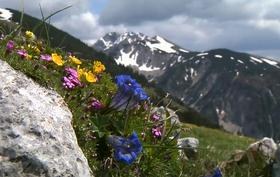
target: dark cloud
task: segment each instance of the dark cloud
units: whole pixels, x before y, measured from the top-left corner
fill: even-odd
[[[116,25],[117,24],[138,24],[144,21],[153,20],[160,20],[169,18],[174,15],[179,13],[183,13],[185,9],[185,2],[182,6],[182,0],[172,0],[171,4],[169,0],[163,0],[165,1],[159,0],[154,1],[148,0],[119,0],[117,1],[111,0],[100,15],[100,23],[105,25],[112,24]]]
[[[148,0],[111,0],[103,11],[100,16],[100,23],[105,25],[112,24],[119,24],[136,25],[146,21],[153,21],[164,20],[172,17],[178,15],[185,15],[190,17],[214,20],[228,20],[245,19],[252,18],[259,9],[254,9],[254,3],[243,3],[247,1],[233,0],[232,1],[226,0],[171,0],[158,0],[154,1]]]

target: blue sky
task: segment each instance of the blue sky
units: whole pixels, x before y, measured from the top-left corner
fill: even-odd
[[[108,2],[108,0],[94,0],[92,1],[91,2],[91,9],[93,13],[100,14],[100,13],[106,5]]]
[[[280,59],[280,0],[266,0],[264,1],[254,0],[162,0],[61,0],[24,0],[25,4],[25,12],[34,16],[40,17],[39,2],[43,8],[45,14],[49,14],[68,5],[74,5],[71,9],[61,13],[52,19],[53,25],[71,34],[89,44],[93,44],[98,39],[107,33],[112,31],[121,33],[129,31],[140,32],[150,36],[159,35],[189,50],[202,51],[217,48],[227,48],[238,51],[251,53]],[[21,0],[11,0],[7,1],[0,1],[0,7],[6,7],[19,9]]]

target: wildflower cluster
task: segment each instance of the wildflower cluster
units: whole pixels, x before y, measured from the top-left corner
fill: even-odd
[[[25,34],[24,39],[18,41],[8,40],[6,44],[6,56],[13,53],[18,54],[19,58],[24,59],[33,60],[38,62],[38,64],[42,64],[46,66],[59,67],[63,67],[65,71],[66,75],[62,77],[62,84],[65,89],[69,89],[71,90],[77,87],[81,87],[86,84],[84,82],[91,83],[96,83],[101,74],[105,71],[105,66],[99,61],[94,61],[92,67],[91,65],[91,70],[81,67],[82,62],[79,58],[75,56],[70,53],[68,56],[64,57],[64,53],[60,51],[57,51],[49,49],[48,46],[44,46],[42,41],[36,39],[36,37],[34,33],[30,31],[26,31]]]
[[[43,45],[42,41],[37,40],[35,34],[30,31],[26,31],[24,38],[20,38],[20,40],[8,40],[6,43],[6,50],[5,55],[17,55],[19,59],[33,62],[45,68],[50,68],[58,71],[62,69],[64,74],[61,79],[63,88],[67,91],[70,91],[75,89],[92,88],[90,85],[96,83],[102,79],[102,75],[106,69],[102,62],[97,60],[93,61],[92,66],[87,63],[84,66],[82,60],[70,53],[65,54],[65,53],[59,50],[52,50]],[[116,79],[118,89],[116,94],[114,94],[111,104],[107,105],[98,99],[90,96],[88,99],[90,108],[95,111],[109,109],[120,110],[125,105],[129,105],[127,110],[130,109],[134,109],[137,104],[148,99],[147,95],[139,83],[138,83],[128,75],[118,75]],[[142,150],[142,144],[138,138],[137,134],[133,131],[132,135],[127,138],[124,136],[120,136],[109,134],[107,140],[114,150],[114,154],[115,160],[123,162],[126,164],[131,164],[136,160],[137,156]],[[95,126],[104,128],[106,133],[110,132],[114,133],[110,128],[108,128],[102,124],[96,123]],[[101,114],[106,115],[106,112]],[[99,115],[100,118],[102,115]]]
[[[171,159],[177,162],[176,142],[169,139],[172,131],[175,126],[171,125],[166,112],[158,111],[156,106],[153,105],[149,96],[139,83],[129,75],[117,75],[113,83],[110,76],[105,72],[106,68],[102,61],[96,60],[87,62],[70,52],[66,53],[59,49],[52,49],[30,31],[26,31],[23,37],[16,39],[3,39],[5,43],[5,56],[14,56],[18,62],[25,62],[29,64],[33,67],[47,73],[45,77],[46,81],[50,75],[53,78],[58,78],[59,84],[49,82],[63,95],[66,101],[73,110],[74,121],[80,124],[73,124],[78,137],[79,143],[87,157],[91,166],[99,167],[101,176],[122,176],[122,173],[129,173],[130,176],[156,176],[155,172],[151,175],[153,168],[147,167],[156,162],[155,167],[164,174],[169,173],[173,167],[167,168],[165,164]],[[173,147],[171,148],[157,148],[160,146]],[[174,172],[171,176],[178,174]],[[98,167],[93,170],[97,171]]]

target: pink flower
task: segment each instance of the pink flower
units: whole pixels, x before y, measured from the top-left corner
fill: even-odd
[[[78,78],[78,75],[77,70],[69,67],[65,68],[65,70],[67,74],[72,76],[76,78]]]
[[[160,118],[161,118],[159,114],[155,112],[156,113],[154,113],[150,116],[151,120],[155,122],[160,120]]]
[[[72,89],[76,87],[77,86],[82,86],[82,85],[79,79],[78,78],[78,74],[76,70],[72,68],[68,67],[66,68],[65,69],[65,70],[67,74],[67,75],[63,77],[63,80],[62,78],[64,88],[68,89]]]
[[[17,50],[17,54],[19,54],[21,58],[23,58],[27,57],[28,54],[27,53],[25,50],[21,49],[22,50]]]
[[[6,46],[6,50],[7,52],[11,52],[14,48],[14,42],[11,40],[9,40]]]
[[[40,59],[46,61],[52,61],[52,57],[50,55],[46,54],[42,54],[41,56],[40,54]]]
[[[161,138],[162,134],[162,131],[161,133],[162,130],[161,129],[163,128],[161,127],[153,127],[152,130],[152,135],[156,138]]]
[[[93,98],[93,101],[91,103],[91,107],[96,110],[99,110],[103,108],[104,106],[100,101],[95,98]]]
[[[69,77],[64,76],[63,79],[63,84],[64,88],[69,89],[73,89],[75,86],[76,85],[72,83],[71,79],[67,78]]]

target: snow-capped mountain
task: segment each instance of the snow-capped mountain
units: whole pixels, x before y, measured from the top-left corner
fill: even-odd
[[[279,62],[269,58],[223,49],[218,49],[201,52],[196,52],[183,49],[178,46],[159,36],[151,37],[146,36],[140,33],[126,33],[122,34],[114,33],[109,33],[95,43],[93,47],[98,50],[103,51],[109,55],[113,56],[118,64],[122,64],[133,68],[143,74],[149,79],[153,79],[157,85],[180,99],[186,104],[192,107],[228,131],[256,137],[269,136],[280,139],[280,121],[279,117],[280,113],[280,66]]]
[[[164,73],[167,66],[175,60],[179,61],[183,59],[182,54],[187,54],[190,52],[183,49],[170,42],[163,38],[159,36],[150,37],[145,35],[141,33],[135,33],[131,32],[120,34],[113,32],[107,34],[96,42],[93,47],[97,50],[102,51],[114,57],[116,62],[125,66],[129,66],[139,71],[139,73],[143,74],[149,79],[153,79],[154,77],[158,77]]]

